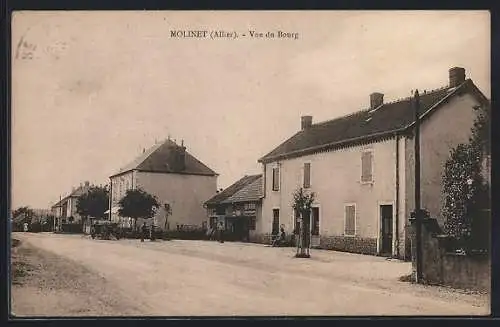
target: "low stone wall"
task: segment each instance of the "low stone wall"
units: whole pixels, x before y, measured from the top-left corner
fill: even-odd
[[[425,281],[431,284],[435,284],[449,286],[456,288],[469,289],[483,291],[489,291],[491,288],[491,262],[489,254],[463,254],[451,253],[445,244],[447,240],[436,220],[427,218],[422,225],[422,276]],[[416,251],[416,235],[413,230],[412,237],[412,251]],[[416,271],[416,262],[413,260],[414,271]]]
[[[453,287],[469,289],[474,289],[482,291],[489,291],[491,288],[491,262],[488,254],[464,255],[447,254],[443,256],[443,272],[442,276],[444,285],[448,285]]]
[[[377,255],[377,239],[375,238],[348,237],[343,236],[320,236],[320,248],[325,249],[347,252],[364,254]]]
[[[373,255],[377,255],[377,239],[375,238],[347,237],[341,236],[320,236],[319,249],[333,250],[338,251],[355,253]],[[250,243],[271,244],[271,234],[254,234],[250,236]],[[293,235],[287,234],[287,238],[289,241],[292,236]],[[294,244],[296,242],[290,242]]]

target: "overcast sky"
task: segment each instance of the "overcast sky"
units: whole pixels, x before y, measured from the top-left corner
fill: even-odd
[[[486,96],[490,97],[490,18],[488,12],[459,11],[409,12],[386,11],[256,12],[61,12],[19,12],[14,15],[12,29],[12,208],[27,204],[36,208],[45,208],[85,180],[98,184],[107,183],[110,175],[136,157],[142,150],[167,137],[184,141],[188,151],[219,174],[218,187],[226,187],[244,175],[262,171],[257,160],[300,129],[300,115],[312,115],[314,122],[330,119],[368,107],[370,92],[382,92],[387,102],[409,96],[412,89],[429,90],[447,85],[449,67],[462,66]],[[241,36],[236,39],[220,39],[170,38],[170,30],[234,30]],[[281,31],[298,33],[298,39],[251,39],[249,30],[266,33]]]

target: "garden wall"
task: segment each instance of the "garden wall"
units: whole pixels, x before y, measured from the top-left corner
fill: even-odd
[[[491,261],[489,253],[472,253],[466,254],[462,253],[452,252],[448,245],[449,239],[442,231],[436,220],[431,218],[426,218],[422,225],[422,276],[425,282],[457,288],[468,289],[482,291],[490,291],[491,287]],[[412,242],[412,252],[416,254],[416,242],[415,223],[413,223]],[[416,263],[413,259],[413,270],[416,271]]]

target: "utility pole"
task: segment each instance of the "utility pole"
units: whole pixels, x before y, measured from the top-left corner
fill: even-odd
[[[414,94],[414,102],[415,124],[415,136],[414,140],[415,162],[415,210],[414,214],[416,226],[416,282],[420,283],[422,279],[422,222],[421,205],[420,182],[420,120],[419,116],[420,108],[420,102],[419,93],[417,89]]]
[[[109,203],[108,208],[109,206],[109,213],[108,217],[109,221],[112,221],[112,217],[113,199],[112,200],[113,193],[113,189],[112,180],[110,177],[109,188],[109,194],[108,192]]]

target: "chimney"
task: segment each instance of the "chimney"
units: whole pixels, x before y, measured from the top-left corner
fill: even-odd
[[[371,94],[370,95],[370,109],[375,109],[383,104],[383,100],[384,94],[376,92]]]
[[[185,152],[186,148],[182,141],[182,145],[179,148],[179,164],[180,170],[184,171],[186,167],[185,158]]]
[[[90,185],[89,181],[85,181],[85,187],[87,187],[87,189]]]
[[[186,147],[177,145],[178,144],[174,144],[170,145],[172,155],[171,160],[171,165],[170,165],[174,170],[178,172],[186,170],[185,169],[185,153]]]
[[[450,69],[449,70],[449,87],[456,87],[463,83],[465,80],[465,69],[461,67],[454,67]]]
[[[302,116],[301,119],[301,130],[304,130],[310,128],[312,125],[312,121],[313,117],[311,116]]]

